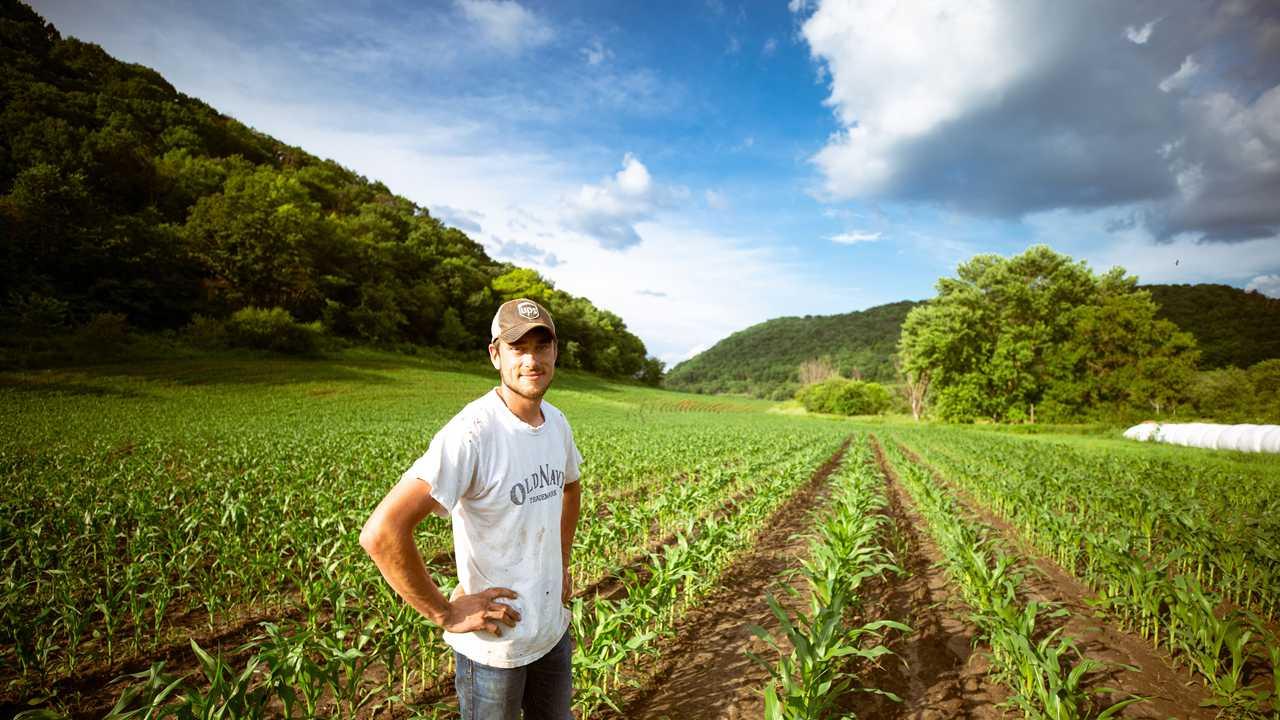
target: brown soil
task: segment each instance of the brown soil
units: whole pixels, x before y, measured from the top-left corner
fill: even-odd
[[[640,687],[623,694],[620,714],[603,713],[603,717],[658,718],[760,717],[764,713],[761,689],[769,678],[768,672],[747,657],[748,650],[768,659],[773,652],[750,631],[753,624],[777,634],[779,627],[765,600],[771,592],[790,610],[807,601],[805,597],[793,597],[779,587],[781,573],[796,566],[808,543],[797,534],[811,525],[813,509],[824,506],[831,490],[828,481],[849,446],[847,440],[801,489],[772,515],[754,546],[727,569],[719,584],[719,589],[677,620],[674,637],[660,645],[658,658],[638,669],[637,676],[644,678]]]
[[[1083,655],[1109,664],[1109,669],[1088,674],[1086,685],[1097,688],[1115,688],[1120,692],[1099,696],[1108,704],[1137,694],[1150,699],[1126,707],[1118,716],[1126,718],[1215,718],[1215,711],[1200,707],[1201,702],[1211,697],[1205,686],[1188,671],[1175,669],[1171,658],[1138,635],[1125,632],[1098,618],[1097,611],[1087,602],[1096,596],[1087,586],[1050,559],[1043,557],[1018,531],[932,468],[910,449],[898,444],[910,459],[930,471],[935,481],[951,492],[965,511],[996,530],[1007,550],[1022,559],[1027,574],[1022,584],[1027,599],[1058,604],[1071,613],[1051,627],[1063,626],[1065,635],[1074,639]],[[1135,666],[1137,671],[1126,670],[1123,665]]]
[[[962,606],[947,604],[956,595],[941,565],[942,554],[925,531],[925,526],[873,439],[873,449],[887,485],[889,504],[886,510],[893,524],[890,533],[896,532],[901,541],[897,559],[905,574],[878,584],[870,596],[868,617],[899,619],[914,630],[905,636],[892,636],[887,644],[896,655],[884,657],[878,669],[859,678],[862,685],[892,692],[902,699],[901,704],[877,695],[858,695],[851,699],[858,718],[936,720],[947,718],[980,719],[1014,717],[997,706],[1009,697],[1005,688],[988,676],[990,667],[986,653],[973,649],[978,630],[962,617],[969,611]]]

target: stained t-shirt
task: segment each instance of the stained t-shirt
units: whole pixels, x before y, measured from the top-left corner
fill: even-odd
[[[542,402],[543,425],[529,426],[509,410],[495,389],[469,404],[434,436],[426,453],[403,475],[430,483],[431,494],[451,517],[459,585],[453,597],[502,586],[516,591],[517,599],[497,599],[514,607],[522,616],[513,629],[503,625],[501,637],[488,632],[444,633],[445,643],[471,660],[493,667],[510,668],[530,664],[554,648],[569,625],[571,612],[562,604],[561,516],[564,484],[578,481],[581,458],[565,415],[546,401]]]

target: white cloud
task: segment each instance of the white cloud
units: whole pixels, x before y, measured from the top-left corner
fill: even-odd
[[[729,34],[728,42],[725,53],[729,54],[737,54],[741,49],[741,41],[735,34]]]
[[[831,236],[828,239],[837,244],[852,245],[862,243],[874,242],[881,239],[882,233],[878,232],[860,231],[851,231]]]
[[[499,241],[489,246],[489,250],[495,258],[508,260],[522,264],[530,264],[547,268],[554,268],[560,265],[562,261],[554,254],[532,243],[517,241]]]
[[[1134,44],[1143,45],[1149,41],[1155,26],[1159,23],[1162,18],[1159,18],[1146,23],[1140,28],[1131,25],[1126,27],[1125,34],[1128,40]]]
[[[776,38],[770,36],[765,42],[762,48],[762,54],[767,57],[772,55],[776,52],[778,45]]]
[[[745,238],[728,236],[692,225],[677,217],[639,223],[638,230],[645,241],[623,253],[612,252],[594,243],[562,240],[556,251],[566,262],[552,274],[561,289],[585,296],[625,318],[629,328],[645,340],[650,351],[668,363],[685,359],[689,348],[709,346],[733,332],[774,317],[791,314],[848,312],[849,295],[826,285],[784,248],[762,247]],[[639,292],[650,290],[660,281],[665,298]]]
[[[457,0],[457,5],[464,15],[481,33],[490,44],[502,51],[514,54],[550,43],[555,33],[547,22],[513,0]]]
[[[808,9],[808,0],[789,0],[787,8],[788,7],[789,12],[796,14],[802,13]]]
[[[1177,89],[1181,89],[1185,87],[1194,76],[1199,72],[1200,68],[1199,64],[1192,55],[1187,55],[1177,71],[1161,80],[1158,86],[1161,91],[1167,93]]]
[[[941,0],[929,3],[823,2],[801,28],[815,58],[824,63],[831,76],[829,104],[842,128],[813,159],[826,177],[825,192],[836,199],[874,194],[886,187],[895,173],[894,156],[900,145],[926,134],[977,105],[998,100],[1002,92],[1032,65],[1033,48],[1039,38],[1028,37],[1014,16],[993,5],[962,0]]]
[[[725,210],[729,208],[729,203],[725,194],[715,190],[709,189],[705,191],[705,198],[707,206],[715,210]]]
[[[1258,276],[1249,281],[1245,288],[1248,291],[1255,291],[1270,298],[1280,298],[1280,274],[1269,274]]]
[[[602,248],[615,251],[627,249],[641,243],[642,239],[636,228],[637,223],[652,218],[659,208],[672,206],[688,198],[688,189],[676,186],[661,186],[654,183],[646,166],[630,152],[623,157],[623,167],[613,176],[593,185],[584,185],[564,200],[564,226],[595,239]]]
[[[589,45],[580,49],[580,53],[582,54],[588,65],[599,65],[613,57],[613,53],[609,48],[605,47],[599,39],[594,39]]]
[[[482,232],[481,220],[483,220],[484,214],[440,204],[429,207],[430,214],[446,224],[468,233],[478,233]]]

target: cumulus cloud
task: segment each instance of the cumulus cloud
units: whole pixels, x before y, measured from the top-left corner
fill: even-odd
[[[544,20],[514,0],[457,0],[457,5],[464,15],[490,44],[500,50],[513,54],[548,44],[554,36],[551,26]]]
[[[1164,242],[1185,231],[1211,241],[1274,236],[1280,228],[1280,203],[1263,199],[1280,197],[1280,97],[1280,62],[1267,30],[1280,15],[1280,7],[1263,3],[1208,5],[1179,0],[1159,23],[1159,42],[1151,41],[1154,24],[1140,6],[1096,0],[1074,3],[1031,0],[1001,4],[943,0],[927,3],[884,4],[867,0],[823,0],[804,21],[800,32],[830,83],[827,101],[840,127],[811,159],[822,177],[816,192],[822,199],[933,204],[974,216],[1014,218],[1057,208],[1088,209],[1140,204],[1145,227]]]
[[[1158,84],[1158,88],[1163,92],[1169,92],[1186,87],[1189,82],[1200,70],[1200,66],[1196,61],[1192,55],[1188,55],[1183,62],[1177,71],[1166,77]]]
[[[1255,277],[1245,286],[1246,291],[1255,291],[1270,298],[1280,298],[1280,274],[1268,274]]]
[[[859,231],[850,231],[831,236],[828,239],[837,244],[852,245],[878,241],[883,234],[879,232]]]
[[[1126,27],[1125,32],[1126,38],[1131,42],[1135,44],[1142,45],[1146,44],[1149,40],[1155,27],[1160,22],[1160,18],[1148,22],[1139,28],[1132,25]]]
[[[428,209],[431,214],[446,224],[468,233],[479,233],[483,230],[480,222],[485,217],[482,213],[455,208],[447,205],[436,205]]]
[[[551,268],[561,265],[561,260],[553,253],[528,242],[497,240],[492,248],[494,257],[522,263],[529,263]]]
[[[588,46],[581,48],[580,51],[588,65],[599,65],[613,57],[613,53],[609,48],[605,47],[599,39],[594,39]]]
[[[635,226],[641,221],[652,218],[659,208],[672,206],[688,197],[688,189],[675,186],[660,186],[654,182],[646,166],[630,152],[623,157],[623,167],[615,174],[596,185],[584,185],[565,201],[564,219],[566,227],[592,237],[604,248],[610,250],[624,250],[640,243],[642,239]]]

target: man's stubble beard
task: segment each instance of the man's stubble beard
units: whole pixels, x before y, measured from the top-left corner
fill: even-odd
[[[531,401],[540,401],[545,395],[550,386],[550,383],[536,394],[531,394],[509,384],[504,377],[501,384],[511,392],[521,397]]]

